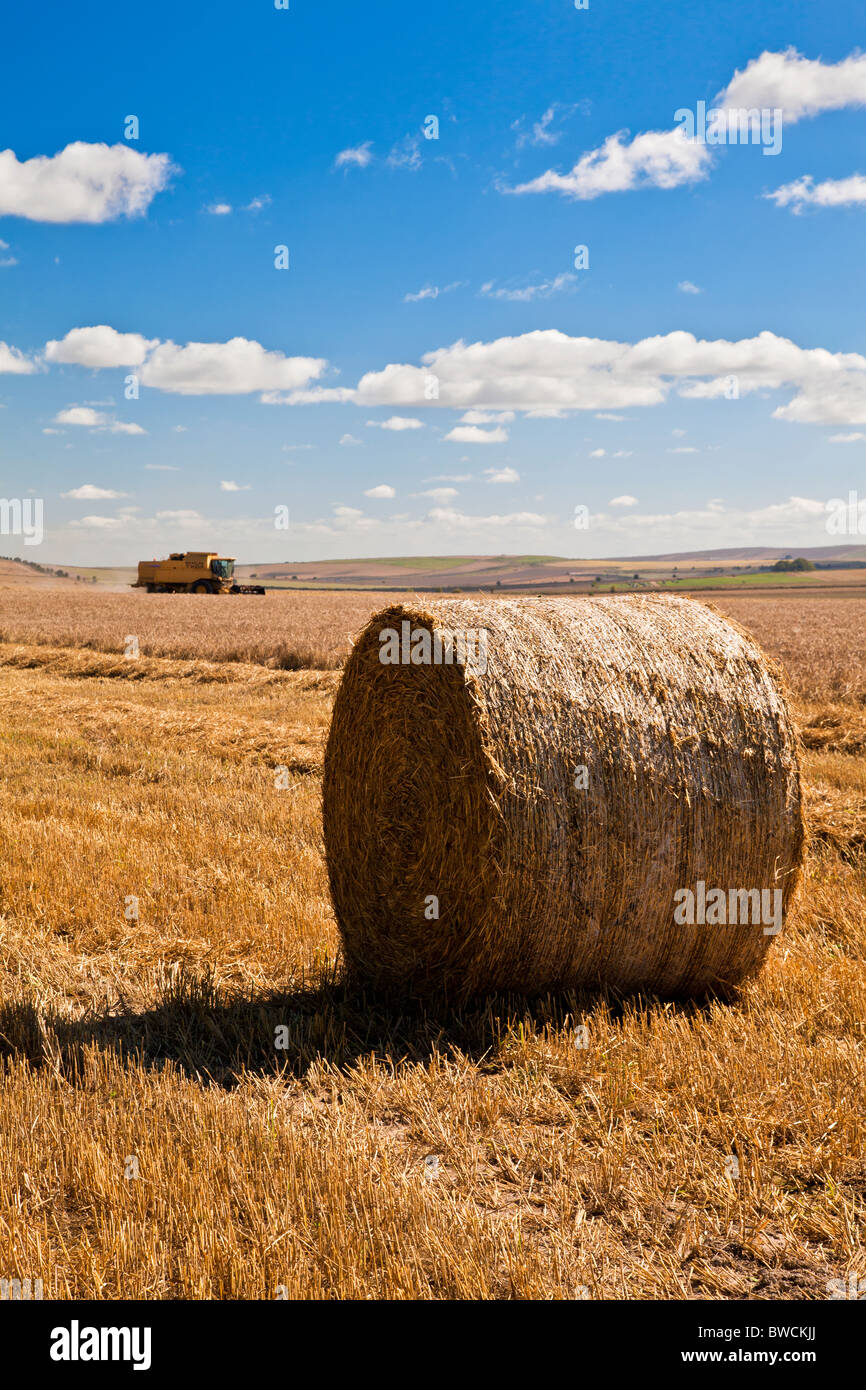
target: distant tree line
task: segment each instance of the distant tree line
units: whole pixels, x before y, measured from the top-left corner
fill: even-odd
[[[15,556],[0,556],[0,560],[4,560],[26,566],[38,573],[55,577],[73,578],[78,582],[86,582],[97,583],[96,576],[92,576],[89,582],[84,576],[78,575],[74,576],[65,570],[44,565]]]
[[[771,571],[782,572],[791,572],[812,571],[816,569],[815,563],[803,557],[789,558],[780,559],[771,566]]]

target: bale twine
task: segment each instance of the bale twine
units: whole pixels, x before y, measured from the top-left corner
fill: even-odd
[[[414,993],[445,989],[450,995],[504,989],[530,993],[561,987],[605,985],[669,995],[696,995],[733,986],[759,968],[797,885],[804,844],[797,746],[777,669],[743,630],[700,602],[677,596],[622,596],[585,599],[420,600],[388,607],[373,617],[351,652],[336,699],[324,770],[324,834],[332,895],[349,970],[378,986]]]

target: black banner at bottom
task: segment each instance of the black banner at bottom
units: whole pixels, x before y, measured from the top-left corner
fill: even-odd
[[[16,1373],[31,1371],[52,1381],[91,1380],[107,1369],[115,1379],[211,1374],[223,1381],[238,1374],[258,1380],[272,1372],[285,1376],[292,1364],[308,1378],[311,1358],[331,1371],[339,1349],[369,1365],[372,1346],[385,1358],[397,1353],[388,1376],[407,1374],[404,1337],[412,1336],[412,1381],[454,1376],[458,1363],[465,1379],[474,1342],[487,1375],[495,1369],[499,1347],[506,1374],[520,1375],[513,1358],[535,1344],[546,1364],[553,1357],[620,1374],[651,1369],[665,1375],[678,1366],[692,1374],[710,1366],[761,1366],[777,1371],[806,1367],[826,1378],[849,1367],[862,1340],[863,1322],[859,1293],[822,1302],[596,1302],[521,1304],[394,1303],[385,1305],[387,1321],[379,1322],[383,1304],[322,1302],[50,1302],[7,1300],[0,1302],[0,1323],[7,1355],[14,1349]],[[505,1313],[501,1340],[489,1339]],[[545,1338],[544,1343],[522,1341],[521,1335]]]

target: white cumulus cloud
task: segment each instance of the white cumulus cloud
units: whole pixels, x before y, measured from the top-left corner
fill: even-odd
[[[531,181],[503,191],[515,194],[559,192],[573,199],[590,200],[607,193],[624,191],[644,186],[671,188],[706,177],[713,156],[708,147],[688,139],[683,130],[678,127],[668,131],[649,131],[628,140],[622,131],[609,136],[600,148],[585,153],[569,172],[563,173],[549,170]]]
[[[502,192],[517,194],[557,192],[574,199],[592,199],[601,195],[644,187],[673,188],[705,178],[713,164],[713,154],[709,146],[691,138],[679,124],[672,129],[643,132],[630,139],[626,130],[610,135],[599,148],[584,153],[570,171],[547,170],[535,179]],[[808,59],[791,47],[783,52],[764,52],[736,74],[716,98],[716,108],[731,110],[782,109],[784,125],[831,110],[866,105],[866,55],[855,53],[835,64]]]
[[[106,529],[116,529],[128,525],[126,517],[110,517],[95,515],[90,515],[69,523],[70,526],[78,528]]]
[[[127,495],[125,493],[99,487],[92,484],[85,484],[77,488],[63,493],[62,497],[78,500],[96,500],[119,499]]]
[[[661,405],[674,391],[688,399],[716,399],[725,395],[734,376],[740,394],[787,390],[791,397],[772,411],[775,418],[798,422],[857,425],[866,423],[866,356],[856,353],[835,353],[823,348],[804,348],[767,330],[745,340],[697,339],[693,334],[679,330],[630,343],[587,337],[572,337],[554,328],[486,342],[458,342],[423,355],[422,366],[394,363],[363,376],[353,396],[362,405],[431,406],[425,387],[433,376],[439,385],[435,405],[470,410],[588,410],[607,412],[628,407]],[[445,437],[457,443],[504,443],[507,431],[460,424]]]
[[[391,499],[396,496],[396,492],[394,488],[389,485],[381,484],[364,491],[364,495],[373,499]]]
[[[59,411],[55,417],[55,424],[88,428],[97,431],[103,431],[118,434],[143,435],[147,432],[140,426],[132,422],[118,421],[91,407],[85,406],[72,406]]]
[[[327,364],[323,359],[284,356],[280,351],[269,351],[256,341],[238,337],[225,342],[192,342],[180,347],[171,341],[162,342],[148,356],[140,373],[143,385],[171,393],[187,395],[227,395],[266,391],[297,390],[322,374]]]
[[[730,108],[782,108],[784,122],[789,124],[825,111],[866,105],[866,54],[855,53],[836,63],[808,59],[793,48],[780,52],[766,51],[748,63],[744,71],[737,70],[727,87],[717,99],[717,104]]]
[[[168,154],[143,154],[124,144],[89,144],[81,141],[70,144],[53,156],[36,156],[21,162],[10,148],[0,152],[0,216],[15,216],[48,223],[100,223],[143,214],[157,193],[166,187],[174,168]]]
[[[15,374],[21,375],[35,373],[38,369],[37,364],[16,348],[0,341],[0,373]]]
[[[508,440],[508,431],[502,427],[497,427],[493,429],[485,429],[481,427],[472,425],[457,425],[443,437],[448,441],[475,444],[489,444],[502,443]]]
[[[790,207],[794,213],[800,213],[805,206],[825,207],[840,207],[866,204],[866,176],[855,174],[843,179],[830,179],[817,184],[811,175],[806,175],[763,196],[773,201],[780,207]]]
[[[62,340],[48,340],[43,353],[46,360],[53,363],[76,364],[95,369],[125,366],[138,366],[143,362],[148,352],[157,346],[159,339],[147,339],[136,333],[122,333],[107,325],[71,329]]]

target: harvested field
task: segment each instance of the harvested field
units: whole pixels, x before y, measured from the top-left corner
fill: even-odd
[[[812,841],[797,909],[761,972],[732,1003],[671,1004],[646,995],[557,994],[530,1001],[496,995],[450,1013],[411,1004],[397,1009],[345,986],[322,852],[320,777],[336,674],[148,657],[137,663],[95,652],[24,645],[0,650],[0,1086],[0,1243],[7,1253],[4,1277],[43,1278],[46,1296],[122,1298],[274,1297],[433,1298],[826,1299],[829,1280],[866,1276],[863,1225],[866,1172],[862,1125],[864,1074],[863,969],[866,952],[866,789],[861,748],[863,703],[852,695],[825,700],[827,663],[809,653],[811,619],[792,636],[775,598],[740,619],[774,630],[802,699],[794,713],[807,734],[803,768]],[[858,692],[859,634],[853,621],[832,656]]]
[[[782,662],[794,692],[803,699],[838,700],[861,705],[866,703],[866,596],[735,596],[711,595],[713,604],[749,629],[766,651]]]
[[[71,588],[46,593],[0,587],[0,642],[85,648],[100,652],[123,653],[127,635],[137,635],[142,655],[194,660],[253,663],[275,669],[332,668],[340,666],[370,615],[392,599],[373,592],[269,592],[264,596],[205,597],[96,592]],[[866,703],[866,593],[841,597],[830,595],[730,595],[711,594],[711,603],[749,629],[768,653],[783,661],[791,687],[801,697]]]
[[[335,668],[344,659],[355,631],[362,625],[377,600],[366,594],[286,593],[269,592],[262,596],[150,595],[137,591],[122,593],[64,590],[52,594],[0,588],[0,641],[87,648],[101,652],[123,653],[128,636],[137,636],[142,655],[182,659],[253,663],[275,669]]]

